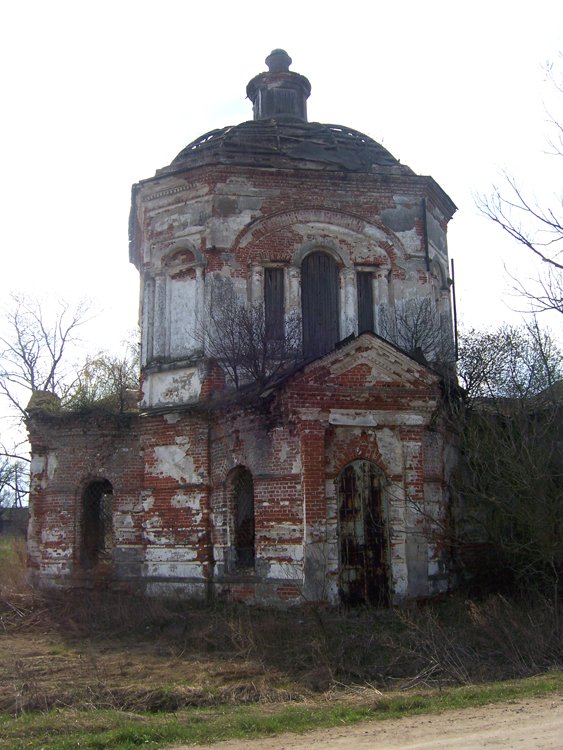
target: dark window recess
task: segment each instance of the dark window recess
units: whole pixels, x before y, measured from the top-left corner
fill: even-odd
[[[113,545],[113,527],[112,518],[113,492],[111,483],[106,480],[97,480],[89,484],[84,493],[82,500],[82,538],[81,561],[82,567],[88,569],[96,566],[99,562],[111,559],[111,553]]]
[[[235,535],[235,559],[237,568],[253,568],[255,563],[255,526],[253,480],[250,471],[241,468],[237,471],[233,483]]]
[[[358,334],[367,331],[374,331],[374,312],[373,297],[372,274],[368,272],[358,272],[356,277],[357,281],[358,322]]]
[[[339,273],[337,264],[331,256],[323,252],[315,252],[306,256],[302,265],[302,306],[303,328],[303,348],[305,357],[315,357],[320,356],[334,349],[339,339]]]
[[[280,340],[284,338],[284,273],[282,268],[266,268],[264,278],[265,328],[266,326],[266,338],[271,339]]]
[[[266,99],[263,103],[263,111],[268,112],[270,116],[277,114],[295,114],[298,107],[298,103],[297,92],[293,90],[279,87],[265,91],[261,95]]]

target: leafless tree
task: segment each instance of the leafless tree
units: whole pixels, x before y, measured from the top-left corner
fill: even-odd
[[[297,314],[286,317],[283,337],[272,335],[267,323],[263,305],[259,303],[247,304],[238,297],[231,279],[216,276],[211,283],[209,301],[204,316],[197,322],[196,338],[204,349],[207,356],[217,361],[237,389],[246,384],[253,383],[263,387],[297,363],[301,357],[301,326]]]
[[[505,327],[484,334],[473,331],[463,337],[460,351],[459,374],[469,393],[464,409],[455,411],[460,451],[460,466],[456,484],[458,528],[468,540],[487,542],[496,555],[498,571],[489,571],[489,578],[499,571],[508,573],[523,590],[548,590],[553,594],[554,612],[558,612],[558,593],[563,570],[563,472],[563,427],[562,356],[551,336],[534,322],[524,327]]]
[[[514,239],[531,252],[541,263],[537,279],[530,285],[517,278],[513,278],[516,291],[529,302],[531,312],[536,313],[552,310],[563,314],[563,217],[560,206],[543,208],[533,203],[525,197],[513,178],[507,176],[505,191],[495,187],[492,195],[478,198],[478,206],[482,213],[498,225]]]
[[[481,212],[499,226],[511,237],[539,261],[540,266],[537,278],[529,284],[519,279],[514,279],[516,291],[528,301],[531,312],[536,313],[552,310],[563,314],[563,217],[561,196],[557,197],[551,205],[540,205],[529,197],[529,191],[524,191],[513,177],[505,174],[503,188],[494,187],[491,196],[478,196],[477,205]],[[548,141],[549,153],[555,157],[563,158],[563,128],[561,118],[550,116],[550,121],[555,135]],[[550,77],[560,100],[563,95],[563,82],[557,81],[553,66],[550,71]]]
[[[4,404],[6,408],[2,415],[2,437],[0,441],[0,456],[4,462],[4,469],[11,478],[5,488],[19,503],[28,491],[24,478],[29,470],[22,470],[29,462],[29,447],[22,425],[31,396],[40,392],[51,394],[53,399],[66,396],[74,379],[74,375],[69,365],[69,351],[76,338],[77,330],[86,320],[89,308],[84,304],[72,307],[62,301],[51,314],[44,311],[41,304],[22,295],[12,295],[11,305],[0,322],[0,405]]]
[[[408,353],[422,355],[427,362],[440,365],[454,362],[453,339],[450,321],[442,317],[429,297],[423,297],[403,301],[393,309],[384,309],[380,314],[379,322],[381,335]]]
[[[61,301],[52,315],[45,313],[40,302],[18,295],[13,295],[11,308],[6,312],[0,340],[0,394],[21,416],[25,416],[25,409],[32,392],[45,391],[62,398],[67,394],[71,384],[67,359],[69,347],[76,339],[77,329],[87,320],[88,306],[84,303],[73,307]]]
[[[471,405],[486,400],[493,403],[533,397],[554,387],[563,376],[561,353],[550,332],[541,328],[536,318],[522,326],[504,325],[496,329],[480,331],[474,329],[464,332],[460,338],[460,356],[458,364],[458,376],[466,394],[467,402]]]
[[[26,496],[27,496],[28,486],[29,468],[23,460],[6,456],[0,457],[0,508],[15,507],[21,507]]]

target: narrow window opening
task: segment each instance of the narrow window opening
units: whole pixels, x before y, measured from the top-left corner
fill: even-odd
[[[265,318],[266,338],[269,340],[282,340],[284,337],[284,273],[282,268],[266,268],[264,276],[264,290]]]
[[[374,331],[374,302],[373,297],[372,274],[369,272],[358,272],[356,276],[357,282],[358,325],[358,334],[367,331]]]

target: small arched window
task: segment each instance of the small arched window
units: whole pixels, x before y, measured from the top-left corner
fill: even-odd
[[[303,259],[301,276],[302,294],[303,350],[305,357],[317,357],[332,351],[339,340],[339,270],[336,262],[327,252],[317,251],[309,254]]]
[[[241,467],[235,471],[232,481],[233,511],[234,521],[234,542],[235,562],[236,568],[253,568],[255,564],[255,525],[254,502],[254,491],[252,474],[248,469]]]
[[[95,567],[99,562],[110,560],[113,544],[113,489],[109,480],[101,479],[89,483],[82,496],[82,528],[81,563],[82,567],[87,569]]]

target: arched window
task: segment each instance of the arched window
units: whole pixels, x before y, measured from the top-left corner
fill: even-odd
[[[113,507],[113,489],[109,480],[101,479],[90,482],[82,495],[82,525],[81,566],[87,569],[94,567],[100,562],[110,560],[113,543],[113,522],[112,517]]]
[[[234,539],[235,567],[240,568],[253,568],[255,563],[255,530],[254,497],[253,479],[250,470],[240,466],[235,472],[232,479],[232,486],[234,529]]]
[[[338,482],[340,582],[340,594],[342,602],[349,605],[366,604],[381,606],[388,604],[388,583],[386,557],[386,527],[384,519],[382,503],[382,475],[376,464],[363,460],[356,460],[346,466],[339,475]]]
[[[339,273],[336,261],[327,253],[320,251],[309,253],[303,260],[301,277],[302,293],[303,347],[304,357],[315,357],[320,356],[334,349],[339,339]]]

